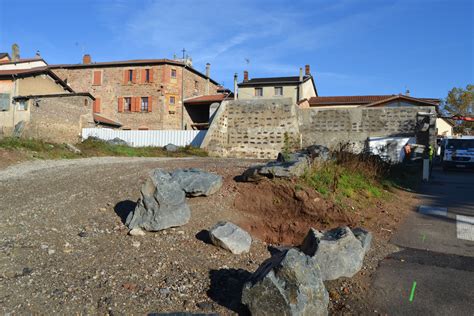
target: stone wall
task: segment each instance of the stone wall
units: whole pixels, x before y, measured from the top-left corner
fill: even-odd
[[[96,67],[92,66],[83,68],[56,68],[52,70],[62,79],[67,79],[67,81],[75,91],[82,91],[91,93],[95,98],[100,100],[100,114],[108,118],[121,122],[124,128],[131,129],[147,128],[152,129],[181,129],[181,119],[184,115],[184,123],[189,127],[192,121],[186,111],[182,113],[181,99],[182,91],[182,78],[184,70],[184,92],[185,98],[200,95],[204,95],[206,91],[207,79],[200,76],[188,69],[178,65],[166,64],[161,65]],[[118,112],[118,98],[124,97],[149,97],[152,101],[152,110],[144,112]],[[124,83],[124,71],[133,70],[137,73],[135,82]],[[144,69],[149,69],[152,73],[152,82],[143,82],[141,77]],[[101,73],[101,83],[93,85],[93,76],[96,71]],[[214,95],[217,91],[217,86],[210,82],[209,92]],[[170,75],[172,70],[176,71],[175,78]],[[174,97],[174,106],[170,101],[170,97]]]
[[[417,118],[417,113],[426,112],[435,113],[435,108],[423,106],[390,107],[339,109],[297,108],[290,99],[282,100],[263,100],[233,101],[223,102],[212,120],[210,128],[202,145],[213,155],[235,157],[269,158],[273,160],[285,145],[285,132],[293,143],[304,147],[315,144],[323,145],[335,149],[339,144],[350,143],[354,151],[358,152],[364,149],[369,137],[397,137],[404,136],[421,138],[416,132]],[[430,128],[432,134],[435,128]]]
[[[240,100],[224,101],[215,114],[202,146],[205,148],[213,155],[228,157],[240,157],[275,158],[285,144],[285,133],[289,140],[300,140],[296,109],[292,104],[291,98],[275,100],[270,99],[250,100]]]
[[[30,100],[30,120],[25,129],[23,136],[26,137],[36,138],[57,143],[77,143],[80,139],[82,128],[94,126],[90,104],[93,102],[90,97],[78,95],[65,95],[60,97],[40,97]]]

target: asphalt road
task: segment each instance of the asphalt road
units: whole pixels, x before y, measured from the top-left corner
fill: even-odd
[[[429,215],[416,212],[410,215],[390,241],[400,247],[401,251],[393,254],[380,263],[372,288],[371,305],[376,313],[392,315],[474,315],[474,172],[465,170],[444,172],[435,168],[431,182],[422,185],[419,195],[421,205],[438,208],[438,215]],[[410,300],[415,281],[416,285]]]

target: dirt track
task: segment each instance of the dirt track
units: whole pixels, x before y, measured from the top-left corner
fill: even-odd
[[[23,163],[0,171],[0,213],[2,217],[0,224],[0,313],[39,314],[144,314],[152,312],[174,312],[178,311],[215,312],[222,314],[242,313],[246,311],[240,303],[241,285],[263,260],[270,256],[266,244],[254,237],[260,237],[268,241],[284,239],[276,235],[264,235],[275,231],[273,225],[280,226],[289,219],[276,215],[280,210],[298,208],[308,200],[286,190],[283,194],[269,183],[258,184],[238,183],[233,179],[255,161],[231,159],[191,158],[89,158],[77,160],[41,161]],[[140,187],[149,171],[157,167],[169,169],[188,167],[198,167],[224,176],[224,185],[218,193],[209,197],[188,199],[193,216],[187,225],[139,237],[127,236],[128,229],[122,224],[124,216],[135,207]],[[373,246],[366,258],[363,270],[354,278],[328,282],[327,287],[331,297],[330,309],[334,312],[364,312],[364,294],[379,260],[395,249],[386,244],[390,234],[379,225],[395,225],[404,214],[397,204],[390,208],[369,213],[373,217],[371,227],[375,235]],[[220,220],[230,220],[244,226],[251,222],[260,224],[251,229],[254,239],[250,253],[238,256],[203,242],[201,231],[209,228]],[[318,213],[312,217],[302,217],[304,224],[318,228]],[[322,204],[316,204],[310,209],[319,210]],[[286,234],[289,230],[275,230]]]
[[[232,200],[233,189],[231,178],[252,162],[239,160],[140,158],[92,158],[92,159],[28,162],[0,171],[0,211],[2,216],[0,245],[0,312],[34,313],[49,314],[106,313],[110,311],[115,313],[138,314],[160,311],[176,311],[185,310],[226,312],[226,308],[214,302],[222,300],[218,290],[212,293],[213,288],[219,287],[223,276],[236,275],[230,282],[240,282],[249,272],[226,269],[243,268],[252,272],[268,254],[263,243],[255,242],[249,255],[235,256],[198,240],[195,236],[200,230],[207,229],[219,219],[239,220],[227,206]],[[151,169],[158,167],[168,168],[187,167],[198,167],[221,174],[226,178],[226,183],[219,193],[208,198],[196,198],[189,200],[193,214],[189,225],[141,237],[129,237],[120,217],[133,208],[146,174]],[[238,305],[228,307],[238,312],[240,306],[231,299],[231,293],[221,305]]]

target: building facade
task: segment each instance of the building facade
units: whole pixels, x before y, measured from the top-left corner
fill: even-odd
[[[310,66],[306,64],[304,76],[301,68],[299,76],[281,77],[254,78],[250,79],[246,70],[244,73],[244,78],[242,82],[237,84],[238,88],[238,93],[237,95],[239,100],[266,99],[276,99],[291,98],[292,102],[295,104],[302,100],[317,96],[317,90],[314,81],[314,79],[310,72]]]
[[[114,122],[123,129],[151,129],[155,130],[170,129],[190,129],[193,122],[183,105],[183,93],[185,98],[196,96],[217,93],[218,83],[209,78],[209,65],[207,65],[206,74],[202,74],[184,61],[162,59],[136,60],[112,62],[102,62],[92,63],[89,55],[85,55],[82,64],[54,65],[50,67],[57,75],[77,91],[87,91],[95,97],[93,108],[97,124],[104,120]]]

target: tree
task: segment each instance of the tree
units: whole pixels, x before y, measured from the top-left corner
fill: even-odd
[[[467,84],[466,89],[460,88],[454,88],[450,90],[446,99],[445,98],[443,109],[446,115],[452,116],[453,115],[470,116],[471,118],[474,114],[474,84]],[[454,132],[457,133],[466,134],[474,132],[474,122],[458,121],[454,128]]]

